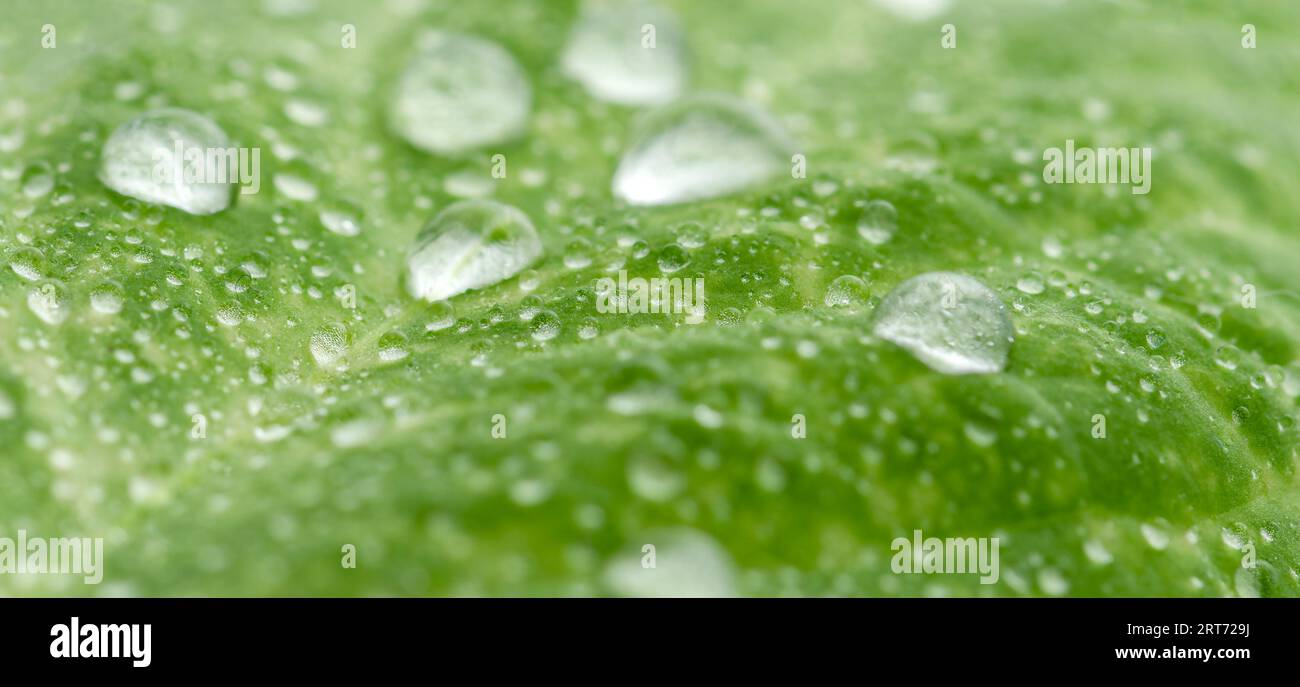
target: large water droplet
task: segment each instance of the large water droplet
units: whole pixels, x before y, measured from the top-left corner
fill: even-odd
[[[407,287],[412,296],[432,302],[444,300],[469,290],[492,285],[517,274],[542,254],[542,244],[529,218],[517,208],[494,201],[470,200],[456,203],[443,210],[420,233],[407,259]]]
[[[876,336],[893,342],[906,349],[932,369],[947,374],[988,373],[1000,372],[1005,366],[1013,337],[1013,328],[1006,307],[994,292],[974,278],[957,273],[933,272],[920,275],[901,283],[883,299],[877,310],[874,332]]]
[[[734,98],[712,95],[691,97],[662,107],[647,114],[641,122],[631,147],[624,153],[613,179],[613,193],[633,205],[662,205],[716,197],[738,191],[788,171],[794,147],[777,122],[768,115]]]
[[[404,70],[389,105],[388,116],[391,127],[412,145],[435,154],[452,155],[513,138],[523,131],[530,107],[531,88],[521,68],[512,56],[497,44],[476,37],[446,32],[434,32],[428,36]]]
[[[674,17],[665,9],[645,0],[620,0],[611,3],[587,2],[570,35],[562,61],[565,73],[582,84],[593,97],[610,102],[631,105],[658,104],[672,100],[681,92],[685,78],[685,61],[680,31]]]
[[[238,179],[238,169],[230,169],[224,153],[232,146],[223,130],[211,119],[191,111],[177,108],[169,108],[148,112],[124,124],[114,131],[103,147],[99,176],[100,181],[116,192],[142,201],[170,206],[195,215],[213,214],[227,208],[231,201],[232,182]],[[181,159],[175,158],[178,144],[182,153]]]

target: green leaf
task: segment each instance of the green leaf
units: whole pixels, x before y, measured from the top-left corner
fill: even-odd
[[[72,576],[0,575],[0,594],[265,595],[509,595],[698,593],[756,595],[1300,595],[1300,510],[1295,419],[1300,380],[1296,166],[1296,7],[1260,1],[1243,14],[1210,2],[1147,5],[963,3],[932,19],[908,21],[877,3],[673,3],[689,50],[691,91],[733,93],[759,102],[789,129],[808,165],[807,179],[780,178],[723,199],[635,209],[614,201],[610,181],[641,110],[600,103],[558,70],[575,3],[321,3],[18,3],[0,30],[0,292],[0,536],[104,537],[105,583],[91,588]],[[422,29],[461,31],[500,43],[521,65],[534,93],[525,136],[454,160],[417,151],[389,129],[384,104]],[[261,148],[262,188],[215,215],[199,216],[114,195],[95,178],[104,139],[123,121],[165,105],[207,114],[239,145]],[[963,272],[991,287],[1009,307],[1017,335],[1003,372],[944,376],[872,333],[873,306],[901,281],[928,271]],[[459,196],[484,190],[532,218],[545,250],[530,272],[450,299],[456,324],[437,328],[447,306],[413,300],[399,277],[418,230]],[[680,250],[689,262],[671,276],[705,279],[707,319],[690,325],[682,314],[599,314],[594,283],[621,264],[630,277],[652,278]],[[1151,193],[1137,196],[1125,186],[1043,183],[1042,152],[1070,139],[1080,146],[1152,146]],[[983,586],[975,575],[892,574],[893,540],[918,530],[935,537],[998,537],[1001,580]],[[897,208],[897,232],[879,246],[857,232],[861,203],[874,199]],[[866,280],[872,296],[860,309],[826,306],[829,284],[847,274]],[[708,230],[703,246],[677,246],[685,222]],[[1241,22],[1258,27],[1258,48],[1241,47]],[[356,235],[328,230],[340,213],[357,221]],[[941,48],[941,25],[957,27],[957,48]],[[657,568],[637,566],[647,543],[657,548]],[[506,179],[492,178],[493,154],[509,161]],[[57,29],[57,47],[41,48],[44,25]],[[356,48],[341,47],[343,26],[356,27]],[[356,546],[356,568],[340,565],[346,544]]]

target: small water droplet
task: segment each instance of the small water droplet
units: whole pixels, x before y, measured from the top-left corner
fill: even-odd
[[[1036,295],[1040,294],[1046,289],[1041,275],[1036,272],[1031,272],[1019,278],[1016,284],[1016,288],[1022,292],[1031,295]]]
[[[828,307],[854,312],[858,311],[865,306],[870,294],[868,286],[865,281],[855,275],[842,275],[831,282],[824,297],[824,303]]]
[[[658,266],[663,273],[668,274],[678,271],[688,265],[690,261],[689,257],[685,251],[677,244],[670,244],[660,249],[657,259]]]
[[[102,314],[112,315],[121,311],[124,304],[123,288],[114,282],[105,282],[93,288],[90,294],[90,303],[93,310]]]
[[[45,280],[32,285],[28,292],[27,304],[30,310],[39,318],[48,324],[55,325],[60,324],[67,319],[69,312],[67,289],[61,282],[54,280]]]
[[[20,179],[20,186],[23,194],[28,198],[36,199],[47,194],[54,188],[54,174],[47,162],[39,162],[28,166],[23,172]]]
[[[571,31],[562,59],[562,66],[566,74],[580,83],[593,97],[610,102],[631,105],[660,104],[671,100],[679,94],[685,81],[685,56],[679,28],[674,16],[657,4],[643,0],[624,0],[610,3],[584,3],[582,12]],[[653,33],[646,33],[649,26]]]
[[[328,367],[339,361],[347,351],[348,340],[346,328],[339,324],[331,324],[322,327],[310,337],[309,348],[311,354],[319,366]]]
[[[859,235],[873,245],[881,245],[889,241],[897,231],[897,211],[892,204],[884,200],[873,200],[865,203],[858,218],[857,229]]]
[[[532,319],[530,323],[530,334],[533,339],[540,342],[550,340],[554,338],[560,333],[561,329],[559,317],[553,312],[549,310],[540,310]]]
[[[404,359],[409,355],[406,337],[399,332],[394,331],[386,333],[380,337],[377,343],[378,355],[381,361],[388,362],[392,362]]]

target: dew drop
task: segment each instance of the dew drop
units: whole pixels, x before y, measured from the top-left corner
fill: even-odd
[[[57,325],[65,321],[69,313],[69,306],[66,286],[55,280],[46,280],[34,284],[28,291],[27,303],[30,310],[39,318],[48,324]]]
[[[355,214],[347,210],[338,208],[328,208],[320,211],[319,220],[326,229],[341,236],[357,236],[360,232],[360,225]]]
[[[430,310],[430,319],[426,325],[426,331],[439,331],[451,327],[456,323],[456,319],[453,308],[450,303],[443,301],[439,301],[432,304]]]
[[[26,197],[34,199],[48,194],[54,187],[54,176],[49,164],[42,162],[38,162],[27,167],[23,172],[20,179],[20,184],[22,192]]]
[[[685,79],[685,59],[681,35],[675,18],[666,10],[654,3],[643,0],[621,0],[611,3],[587,3],[571,31],[562,59],[564,73],[577,81],[596,99],[627,105],[660,104],[672,100],[681,92]]]
[[[877,309],[874,334],[903,347],[932,369],[946,374],[993,373],[1004,369],[1013,337],[1013,327],[1006,307],[994,292],[978,280],[965,275],[947,272],[931,272],[914,277],[900,284],[883,299]]]
[[[436,216],[418,235],[407,259],[407,287],[411,296],[432,302],[444,300],[469,290],[490,286],[517,274],[541,255],[542,245],[531,221],[523,212],[511,206],[488,200],[466,200],[449,206]]]
[[[747,188],[788,171],[794,146],[776,121],[765,113],[739,100],[725,96],[706,95],[690,97],[661,107],[645,115],[639,124],[632,143],[621,159],[613,180],[613,192],[619,198],[633,205],[649,206],[679,203],[722,196]]]
[[[487,145],[503,142],[522,134],[531,104],[531,88],[524,73],[514,58],[497,44],[481,38],[448,32],[434,32],[428,36],[402,72],[388,108],[389,122],[396,133],[416,147],[435,154],[454,155]]]
[[[657,262],[662,273],[669,274],[676,272],[688,265],[690,261],[689,257],[685,251],[677,244],[669,244],[658,251]]]
[[[311,336],[309,346],[311,354],[319,366],[326,367],[335,363],[343,357],[347,349],[347,331],[341,324],[331,324],[323,327]]]
[[[30,247],[20,247],[13,250],[9,256],[9,265],[12,271],[19,276],[29,281],[35,281],[41,279],[46,269],[44,256],[38,249]]]
[[[1016,284],[1016,288],[1023,293],[1031,295],[1036,295],[1040,294],[1046,289],[1041,275],[1036,272],[1031,272],[1021,277]]]
[[[869,288],[865,281],[855,275],[842,275],[831,282],[824,297],[824,303],[828,307],[850,311],[857,311],[864,307],[869,296]]]
[[[223,130],[211,119],[191,111],[177,108],[168,108],[148,112],[127,122],[114,131],[104,144],[98,176],[101,182],[117,193],[146,202],[170,206],[191,214],[206,215],[222,211],[230,205],[232,193],[232,170],[209,169],[200,158],[206,158],[210,151],[225,151],[232,146]],[[182,151],[182,159],[175,159],[178,145]],[[217,179],[225,179],[228,183],[215,183]],[[165,170],[165,174],[155,174],[155,170]],[[197,150],[201,155],[190,152]]]
[[[388,362],[392,362],[404,359],[409,355],[406,337],[399,332],[387,332],[380,337],[377,343],[378,352],[378,356],[381,361]]]
[[[90,294],[90,303],[93,310],[102,314],[112,315],[121,311],[124,304],[123,288],[114,282],[105,282],[93,288]]]
[[[557,315],[553,312],[549,310],[541,310],[534,316],[530,322],[530,334],[533,339],[540,342],[550,340],[554,338],[560,333],[561,329],[560,321]]]
[[[857,224],[857,231],[862,238],[874,245],[881,245],[889,241],[897,231],[897,211],[892,204],[884,200],[873,200],[867,202],[862,208]]]

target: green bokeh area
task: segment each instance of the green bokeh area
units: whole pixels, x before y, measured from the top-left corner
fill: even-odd
[[[722,199],[662,208],[627,208],[612,197],[609,182],[639,111],[596,101],[559,71],[559,57],[578,8],[571,2],[2,2],[0,6],[0,255],[27,260],[65,289],[68,319],[48,325],[27,304],[33,283],[5,265],[0,272],[0,535],[104,537],[104,583],[85,587],[76,576],[0,575],[0,595],[597,595],[657,590],[652,580],[619,586],[610,573],[655,543],[661,564],[643,575],[696,575],[735,595],[1292,596],[1300,595],[1300,510],[1295,421],[1300,383],[1300,193],[1300,4],[1281,2],[960,2],[931,19],[909,21],[872,2],[673,2],[689,53],[690,90],[737,94],[774,113],[800,144],[809,172]],[[388,130],[384,101],[421,30],[457,30],[496,40],[522,64],[535,93],[526,136],[453,160],[418,152]],[[211,217],[141,204],[108,191],[95,177],[102,144],[121,122],[161,105],[208,114],[240,145],[261,148],[262,191]],[[531,293],[515,278],[452,299],[457,325],[428,332],[436,310],[407,296],[400,275],[415,233],[463,187],[484,186],[534,219],[545,248]],[[897,282],[933,269],[966,272],[991,286],[1009,306],[1017,335],[1004,373],[943,376],[871,333],[872,308]],[[687,220],[712,232],[678,276],[706,279],[708,320],[689,325],[680,314],[598,315],[591,283],[620,262],[633,276],[658,276],[657,257]],[[1151,193],[1134,196],[1126,186],[1043,184],[1041,152],[1072,139],[1080,146],[1151,146]],[[974,575],[892,574],[890,541],[919,529],[931,537],[999,537],[1001,579],[983,586]],[[879,247],[858,236],[856,200],[886,199],[898,209],[898,233]],[[844,274],[868,281],[872,300],[853,313],[824,306],[827,285]],[[323,369],[310,354],[311,336],[327,327],[346,331],[344,369]],[[519,312],[538,305],[557,314],[561,333],[539,343]],[[95,312],[89,294],[108,280],[121,286],[126,306],[115,316]],[[319,212],[344,207],[361,219],[357,237],[323,229]],[[283,196],[275,175],[295,175],[319,189],[314,203]],[[53,169],[54,189],[33,198],[21,189],[41,164]],[[306,127],[285,114],[294,101],[319,105],[326,121]],[[577,239],[593,259],[575,270],[563,258]],[[700,543],[723,561],[691,572]],[[507,178],[492,180],[490,157],[507,158]],[[1242,24],[1256,26],[1257,48],[1242,48]],[[356,48],[341,48],[342,26],[356,26]],[[340,565],[345,543],[357,547],[357,567]],[[957,28],[955,49],[940,47],[946,23]],[[41,47],[45,24],[56,28],[56,48]],[[493,415],[505,417],[506,437],[492,438]],[[791,436],[795,414],[806,419],[806,438]],[[192,437],[195,414],[206,419],[205,437]],[[337,296],[351,284],[355,310]],[[1016,288],[1041,279],[1041,294]]]

